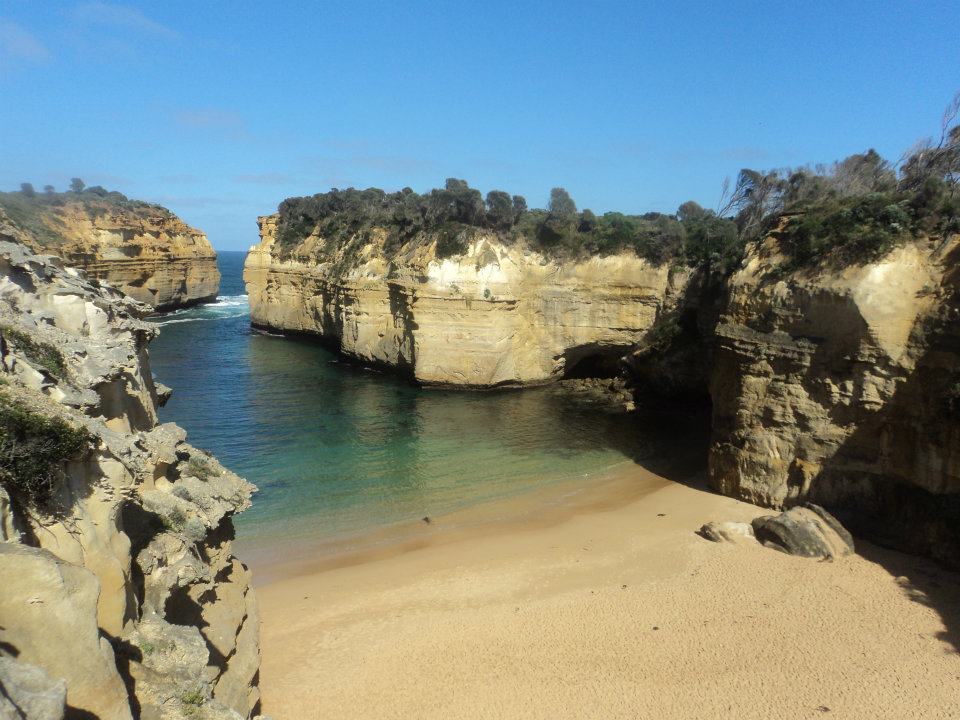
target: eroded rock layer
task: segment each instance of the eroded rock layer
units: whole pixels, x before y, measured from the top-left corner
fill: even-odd
[[[782,507],[810,500],[830,508],[852,529],[882,542],[953,563],[960,563],[960,302],[958,298],[959,236],[913,240],[876,261],[837,267],[827,265],[787,272],[776,232],[749,252],[744,266],[728,280],[728,298],[716,329],[716,356],[711,383],[714,439],[710,454],[710,479],[718,491],[765,506]]]
[[[427,238],[389,255],[383,251],[384,235],[375,230],[364,246],[332,251],[324,239],[313,234],[291,252],[281,252],[276,242],[276,215],[260,218],[261,243],[249,251],[244,274],[250,300],[252,323],[265,328],[314,334],[324,337],[346,355],[365,362],[395,367],[423,384],[480,387],[531,385],[576,373],[579,366],[613,363],[647,333],[659,315],[682,292],[688,273],[672,273],[666,264],[656,266],[631,254],[596,257],[581,262],[555,263],[521,247],[505,244],[492,233],[480,231],[473,235],[465,253],[446,258],[438,257],[436,239]]]
[[[34,255],[21,245],[0,241],[0,477],[0,657],[0,682],[17,684],[18,694],[6,698],[26,717],[50,717],[23,708],[35,707],[47,712],[64,693],[69,717],[128,718],[248,718],[258,709],[258,614],[248,570],[231,554],[232,515],[246,508],[255,488],[188,443],[182,428],[157,422],[157,406],[169,391],[153,382],[146,348],[157,330],[140,319],[149,309],[112,289],[100,287],[56,257]],[[52,464],[59,449],[79,440],[79,448]]]
[[[69,265],[83,269],[89,276],[106,281],[130,296],[156,309],[165,310],[211,300],[217,296],[220,279],[215,252],[204,233],[188,225],[167,210],[158,206],[128,201],[121,203],[95,199],[69,200],[70,194],[61,194],[58,198],[69,198],[54,203],[39,199],[17,206],[23,214],[29,212],[30,224],[20,222],[19,240],[38,252],[55,254],[65,259]],[[0,215],[1,227],[5,216]]]

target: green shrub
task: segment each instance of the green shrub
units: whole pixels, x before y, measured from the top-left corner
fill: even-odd
[[[187,472],[201,480],[205,481],[213,476],[213,471],[210,466],[208,461],[204,458],[197,455],[192,455],[188,461],[187,466]]]
[[[873,192],[855,196],[822,199],[808,204],[786,222],[782,234],[792,255],[792,265],[798,267],[813,264],[829,256],[844,264],[871,262],[881,258],[899,244],[918,234],[943,234],[960,230],[960,193],[952,193],[945,182],[932,179],[917,191],[901,191]]]
[[[436,250],[436,254],[438,258],[442,259],[466,253],[469,248],[470,232],[469,226],[451,222],[442,227],[438,232],[439,236],[437,240]]]
[[[201,707],[207,700],[206,694],[202,688],[198,687],[192,690],[187,691],[182,694],[180,699],[184,704],[195,707]]]
[[[65,358],[61,352],[53,345],[35,340],[27,333],[4,324],[0,324],[0,335],[8,343],[25,355],[30,364],[43,368],[52,376],[58,379],[66,378],[67,368]]]
[[[466,252],[472,230],[485,230],[498,236],[505,242],[523,242],[551,257],[571,258],[631,251],[657,264],[682,255],[685,239],[684,229],[675,216],[658,213],[637,216],[610,212],[598,218],[590,209],[578,214],[575,202],[562,187],[551,190],[550,210],[528,209],[524,197],[497,190],[488,193],[485,201],[479,192],[462,180],[447,179],[445,187],[420,195],[408,188],[395,193],[387,193],[377,188],[340,190],[284,200],[279,207],[277,241],[281,254],[292,253],[306,238],[315,233],[326,242],[326,250],[330,255],[339,252],[348,264],[368,240],[373,229],[380,228],[386,232],[385,251],[390,256],[405,244],[427,234],[437,235],[437,254],[442,258]]]
[[[63,465],[67,461],[76,458],[89,447],[92,437],[86,429],[73,427],[62,419],[43,415],[0,393],[0,479],[13,495],[19,498],[29,506],[42,507],[49,501]]]

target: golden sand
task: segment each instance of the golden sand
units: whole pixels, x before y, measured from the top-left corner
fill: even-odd
[[[276,579],[258,587],[262,616],[264,712],[279,720],[359,718],[698,718],[960,718],[960,577],[925,561],[858,543],[858,555],[831,563],[795,558],[755,545],[714,544],[694,534],[708,520],[747,520],[766,511],[686,484],[671,483],[634,467],[582,494],[553,491],[561,500],[532,496],[410,526],[405,539],[292,566],[253,567]]]

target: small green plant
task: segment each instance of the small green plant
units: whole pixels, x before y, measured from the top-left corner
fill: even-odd
[[[187,517],[179,507],[173,507],[168,515],[159,515],[160,521],[165,529],[180,533],[187,521]]]
[[[0,333],[6,342],[25,355],[30,364],[43,368],[52,376],[58,379],[62,379],[66,376],[67,368],[64,356],[57,348],[48,343],[38,341],[31,337],[28,333],[4,324],[0,324]]]
[[[15,495],[29,506],[42,508],[50,499],[64,463],[79,456],[90,444],[92,435],[84,428],[75,428],[60,418],[46,416],[29,409],[21,403],[0,393],[0,481]]]
[[[195,455],[191,456],[187,464],[187,470],[188,474],[192,475],[203,481],[208,480],[214,473],[207,460],[203,458]]]
[[[183,693],[180,698],[184,704],[194,707],[201,707],[206,701],[206,695],[202,688],[198,687]]]
[[[138,646],[144,656],[152,654],[156,649],[155,644],[147,640],[144,640],[138,644]]]

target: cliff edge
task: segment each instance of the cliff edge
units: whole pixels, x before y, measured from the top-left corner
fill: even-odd
[[[7,717],[97,717],[103,720],[139,718],[249,718],[258,711],[258,614],[248,570],[231,554],[232,515],[248,507],[254,487],[187,442],[185,432],[174,424],[157,424],[157,409],[169,392],[152,380],[147,347],[158,330],[140,319],[150,309],[66,266],[60,258],[35,255],[22,245],[0,240],[0,585],[0,683],[0,715]]]
[[[68,265],[82,269],[91,277],[108,282],[125,293],[157,310],[167,310],[215,299],[219,290],[220,274],[217,267],[216,254],[204,233],[188,225],[168,210],[156,205],[128,199],[118,193],[88,189],[81,192],[37,194],[0,193],[0,226],[5,219],[20,228],[18,240],[38,252],[55,254],[63,258]]]
[[[749,249],[745,263],[727,282],[727,300],[716,327],[716,356],[710,383],[713,412],[710,482],[721,493],[768,507],[788,507],[808,500],[826,506],[856,532],[888,545],[931,556],[956,566],[960,553],[960,235],[922,236],[901,244],[870,261],[850,263],[823,262],[790,270],[781,233],[774,232]]]
[[[259,218],[261,242],[249,250],[244,271],[254,326],[322,337],[347,357],[395,369],[421,384],[481,388],[535,385],[570,376],[615,375],[621,357],[645,336],[659,316],[680,297],[691,273],[685,268],[617,245],[609,252],[561,257],[520,236],[528,219],[543,215],[542,230],[552,221],[545,211],[510,210],[510,197],[503,193],[508,220],[498,226],[496,197],[488,198],[486,212],[479,193],[452,179],[446,188],[421,197],[410,191],[387,195],[374,189],[339,191],[285,202],[278,214]],[[643,231],[657,232],[662,215],[650,220],[617,216]],[[558,217],[555,222],[571,236],[577,235],[575,218]],[[308,203],[306,217],[295,203]]]

